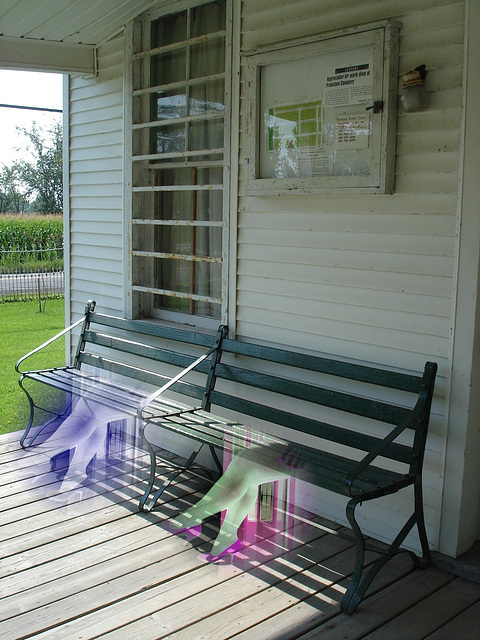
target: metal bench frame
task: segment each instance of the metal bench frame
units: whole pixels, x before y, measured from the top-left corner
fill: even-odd
[[[347,497],[346,515],[353,531],[356,547],[355,565],[350,583],[341,603],[343,612],[354,613],[378,571],[399,551],[408,551],[417,567],[428,566],[430,556],[423,511],[422,470],[437,364],[427,361],[423,373],[406,373],[258,344],[229,339],[227,326],[220,326],[215,336],[164,327],[154,323],[124,320],[94,313],[95,303],[88,303],[84,320],[61,333],[57,338],[81,323],[82,327],[73,367],[20,373],[19,363],[51,342],[28,354],[17,363],[21,385],[30,400],[31,418],[22,439],[22,447],[32,424],[36,406],[24,385],[25,378],[56,386],[62,385],[64,375],[79,375],[80,367],[85,364],[156,385],[158,389],[152,393],[133,391],[123,409],[139,419],[144,443],[150,455],[150,476],[147,488],[140,501],[140,510],[150,511],[168,484],[186,468],[191,468],[203,447],[208,446],[220,474],[223,469],[216,451],[254,441],[267,442],[269,437],[248,425],[248,417],[290,429],[288,437],[269,436],[280,446],[285,445],[317,472],[308,479],[318,486]],[[356,508],[361,503],[393,494],[408,486],[414,486],[413,512],[390,545],[370,568],[364,569],[365,537],[356,518]],[[175,469],[162,486],[156,489],[158,448],[153,443],[153,432],[160,438],[164,430],[185,436],[196,443],[189,458]],[[207,349],[198,357],[103,334],[90,328],[92,323],[173,341],[178,345]],[[171,376],[133,367],[86,351],[86,345],[91,343],[97,347],[128,353],[178,367],[181,372]],[[400,546],[416,524],[422,551],[422,558]],[[198,402],[186,405],[165,397],[167,391],[180,393]],[[318,446],[297,444],[297,433],[318,438]],[[236,412],[240,420],[228,420],[212,413],[212,405],[220,414],[222,409]],[[372,424],[372,430],[352,426],[352,416]],[[265,403],[252,400],[252,389],[265,391]],[[332,410],[340,416],[329,422],[316,418]],[[338,444],[338,453],[329,453],[322,445],[322,441]],[[203,374],[202,384],[186,381],[189,373]],[[392,461],[403,465],[404,472],[391,471]],[[284,408],[280,397],[291,399],[292,410]],[[342,450],[342,446],[358,452],[358,460]],[[342,424],[341,415],[349,416],[348,428]],[[126,386],[118,385],[118,391],[123,394]]]
[[[129,320],[95,312],[95,301],[89,301],[86,306],[84,316],[46,342],[19,359],[15,368],[20,375],[18,383],[27,396],[30,409],[29,420],[20,440],[22,448],[30,447],[55,421],[68,415],[74,399],[79,396],[113,409],[112,420],[127,417],[136,418],[139,405],[151,395],[151,388],[165,385],[172,386],[172,376],[165,373],[166,365],[182,372],[174,389],[187,400],[182,402],[162,398],[154,404],[155,413],[165,415],[201,405],[214,368],[209,363],[209,358],[214,356],[222,334],[215,336],[144,321]],[[44,369],[22,370],[26,360],[46,349],[55,341],[76,330],[80,330],[72,364]],[[30,388],[33,381],[65,392],[67,400],[61,410],[52,407]],[[182,379],[193,367],[203,375],[198,382],[184,382]],[[177,465],[170,457],[164,461],[168,466],[173,467],[176,475],[185,468],[181,459]],[[33,427],[38,414],[50,417],[38,428]],[[135,356],[140,364],[128,364],[125,356]],[[215,452],[211,452],[218,461],[219,472],[222,468]],[[164,347],[157,346],[156,341],[161,341]],[[132,381],[140,383],[133,386]]]

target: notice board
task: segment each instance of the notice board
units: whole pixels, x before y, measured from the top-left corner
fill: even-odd
[[[309,42],[249,55],[246,59],[246,69],[251,118],[247,119],[247,165],[249,169],[248,191],[254,193],[272,192],[331,191],[359,189],[377,192],[391,192],[393,186],[388,176],[393,176],[393,167],[387,165],[394,156],[396,61],[392,57],[399,30],[388,23],[366,29],[360,33],[325,36],[316,42]]]

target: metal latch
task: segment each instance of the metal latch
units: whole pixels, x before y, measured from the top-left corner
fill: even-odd
[[[366,107],[366,110],[372,110],[372,108],[375,114],[383,112],[383,108],[384,102],[381,100],[378,101],[375,101],[373,105]]]

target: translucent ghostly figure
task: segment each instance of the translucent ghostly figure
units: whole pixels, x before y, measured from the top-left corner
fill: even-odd
[[[294,447],[284,445],[253,445],[242,449],[240,453],[234,457],[224,473],[205,495],[192,507],[183,513],[176,516],[173,521],[178,531],[197,529],[203,520],[219,512],[226,511],[220,530],[213,544],[212,551],[206,559],[212,562],[229,549],[238,550],[241,546],[238,542],[238,529],[254,505],[258,497],[258,488],[261,484],[294,476],[307,481],[311,472],[308,465],[298,455]]]
[[[87,467],[94,457],[104,451],[109,423],[124,416],[108,407],[80,397],[69,415],[62,423],[37,449],[48,455],[51,460],[56,456],[68,450],[72,452],[69,462],[67,471],[63,479],[59,492],[64,492],[78,487],[87,477]]]

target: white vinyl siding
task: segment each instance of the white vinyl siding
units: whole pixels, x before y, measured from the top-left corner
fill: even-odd
[[[76,316],[82,312],[87,299],[95,299],[101,303],[102,311],[124,314],[124,292],[123,172],[123,33],[98,49],[98,75],[92,78],[74,77],[70,78],[70,133],[69,146],[70,168],[70,241],[71,263],[70,269],[71,313]]]
[[[427,446],[424,480],[428,535],[433,546],[437,546],[440,526],[452,357],[452,334],[459,253],[459,169],[461,157],[465,6],[463,0],[272,0],[236,0],[233,7],[234,31],[231,176],[238,177],[238,202],[233,184],[230,213],[228,325],[236,336],[408,370],[420,370],[427,359],[438,361],[439,373]],[[394,194],[390,195],[358,195],[250,196],[246,195],[245,148],[246,90],[242,52],[385,19],[401,21],[399,74],[425,63],[427,70],[428,107],[422,112],[407,113],[398,105]],[[71,314],[76,320],[88,298],[96,298],[103,311],[124,315],[128,309],[127,272],[128,229],[124,198],[130,180],[124,173],[124,139],[123,34],[99,48],[97,78],[70,78],[70,180]],[[382,503],[364,507],[372,534],[390,539],[393,528],[410,513],[411,495],[407,490]],[[302,504],[341,520],[344,516],[344,502],[326,493],[320,505],[308,486],[302,487]],[[452,425],[461,432],[463,424]]]
[[[242,48],[248,50],[274,42],[385,18],[397,19],[404,25],[400,33],[400,70],[404,72],[421,63],[427,64],[430,105],[423,113],[404,113],[400,107],[398,118],[395,192],[392,196],[240,197],[238,235],[238,287],[237,332],[244,336],[273,339],[307,348],[321,335],[324,349],[337,354],[409,368],[428,357],[449,358],[453,277],[455,272],[456,222],[461,114],[463,47],[463,3],[444,1],[409,3],[392,0],[381,2],[330,3],[301,0],[292,4],[284,2],[243,2]],[[245,193],[242,157],[240,153],[240,196]],[[273,297],[284,312],[271,313]]]
[[[243,1],[240,50],[249,52],[286,41],[389,18],[401,22],[399,72],[404,73],[420,64],[426,64],[429,101],[426,111],[406,114],[400,105],[397,120],[395,183],[394,195],[331,195],[248,197],[245,167],[245,67],[242,61],[240,84],[239,182],[236,331],[237,335],[409,370],[421,369],[427,359],[438,361],[440,369],[426,458],[425,481],[427,524],[431,543],[437,544],[446,438],[446,395],[448,384],[456,267],[459,152],[461,139],[464,3],[451,0],[386,0],[382,2],[356,1],[299,0],[293,3],[281,0]],[[368,507],[376,535],[389,537],[381,504]],[[388,515],[400,519],[408,516],[410,496],[399,495],[394,498]],[[342,507],[329,494],[324,496],[329,505],[322,512],[342,518]],[[309,487],[303,490],[308,503]]]

